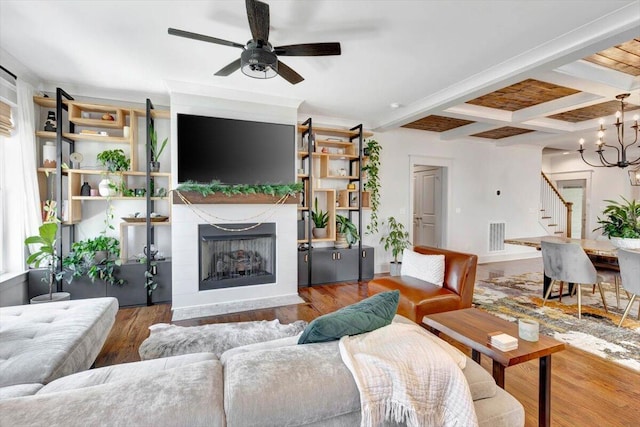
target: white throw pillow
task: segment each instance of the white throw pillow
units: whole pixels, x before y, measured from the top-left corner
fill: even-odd
[[[427,255],[418,253],[408,249],[404,249],[402,258],[401,271],[401,275],[405,275],[417,278],[442,287],[444,281],[445,259],[444,255]]]

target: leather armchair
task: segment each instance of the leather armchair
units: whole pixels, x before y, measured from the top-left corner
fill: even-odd
[[[475,282],[477,259],[476,255],[423,246],[416,246],[413,250],[418,253],[430,255],[443,254],[445,258],[445,265],[444,282],[442,287],[430,283],[410,276],[386,276],[373,278],[368,284],[368,296],[382,292],[394,290],[400,290],[400,299],[397,313],[406,317],[419,324],[425,315],[435,313],[455,310],[471,307]]]

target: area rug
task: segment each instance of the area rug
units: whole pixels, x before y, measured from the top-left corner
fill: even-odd
[[[279,319],[271,320],[212,324],[206,325],[185,327],[163,323],[150,325],[150,336],[140,344],[139,353],[141,360],[145,360],[201,352],[207,352],[214,353],[217,357],[230,348],[287,337],[294,336],[302,332],[308,323],[301,320],[288,324],[280,324]]]
[[[636,370],[640,372],[640,323],[637,319],[638,311],[637,301],[621,327],[616,327],[628,302],[626,294],[621,289],[620,308],[616,307],[615,289],[613,283],[603,285],[609,313],[605,313],[600,295],[597,289],[595,293],[583,286],[582,301],[582,319],[577,318],[577,297],[563,296],[561,303],[556,299],[550,299],[543,308],[542,284],[543,280],[542,273],[529,273],[520,275],[480,280],[476,282],[474,294],[474,306],[502,318],[513,322],[523,318],[535,320],[540,323],[540,332],[575,347]]]

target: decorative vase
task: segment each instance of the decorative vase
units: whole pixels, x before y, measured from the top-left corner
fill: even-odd
[[[618,248],[629,249],[640,249],[640,238],[627,238],[613,237],[608,238],[614,246]]]
[[[57,125],[55,113],[54,111],[48,111],[47,119],[46,120],[44,126],[44,131],[52,132],[56,132],[57,130]]]
[[[159,172],[160,168],[160,162],[156,161],[150,161],[149,164],[149,168],[151,172]]]
[[[108,259],[108,253],[106,250],[102,250],[100,251],[96,251],[94,254],[94,262],[97,264],[101,264]]]
[[[55,142],[51,141],[46,141],[42,148],[42,166],[46,168],[55,168],[57,164],[56,157],[56,146]]]
[[[313,228],[312,233],[314,237],[318,239],[325,238],[327,237],[327,231],[326,227],[322,228]]]
[[[87,183],[89,182],[84,182],[84,183],[81,188],[81,196],[90,196],[91,194],[91,186]]]
[[[336,236],[336,240],[334,244],[334,247],[338,249],[348,248],[349,246],[345,234],[341,233],[337,233]]]
[[[111,180],[107,178],[104,179],[99,182],[99,193],[102,197],[106,197],[115,196],[117,193],[116,189]]]

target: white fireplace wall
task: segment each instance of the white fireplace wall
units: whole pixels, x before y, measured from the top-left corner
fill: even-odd
[[[253,285],[203,291],[199,291],[198,258],[198,225],[205,223],[227,223],[227,220],[215,220],[212,216],[210,221],[204,221],[186,205],[175,205],[173,209],[172,229],[173,255],[172,267],[173,309],[179,308],[288,296],[297,296],[297,247],[296,204],[278,206],[269,218],[264,217],[264,222],[276,222],[276,282],[271,284]],[[271,208],[271,205],[197,205],[197,208],[207,216],[211,215],[216,217],[228,219],[246,219]],[[251,222],[250,219],[238,222]]]
[[[185,205],[174,205],[172,212],[172,283],[174,318],[177,311],[196,313],[199,306],[206,315],[206,307],[234,303],[239,306],[251,306],[252,301],[273,299],[290,300],[299,299],[297,289],[297,209],[295,204],[282,205],[275,208],[271,215],[253,220],[246,219],[270,209],[271,205],[234,204],[196,205],[206,214],[224,219],[202,218]],[[203,223],[254,222],[276,222],[276,283],[199,291],[198,279],[198,225]],[[296,125],[299,100],[290,99],[220,88],[198,86],[177,82],[168,82],[171,95],[171,128],[170,151],[177,154],[177,117],[178,113]],[[172,188],[178,187],[177,155],[171,155]],[[291,158],[292,176],[295,176],[295,158]],[[238,168],[243,166],[240,158]]]

